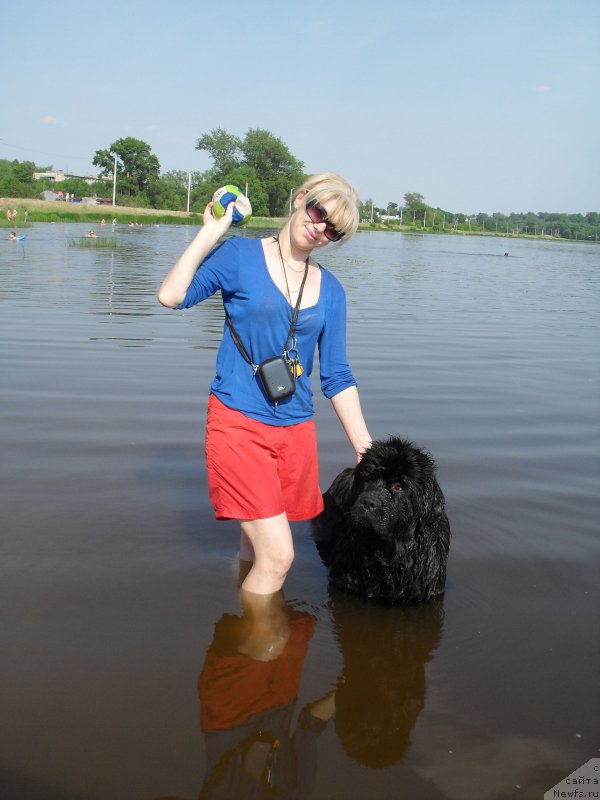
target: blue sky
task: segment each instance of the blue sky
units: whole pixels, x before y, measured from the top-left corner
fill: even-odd
[[[583,212],[600,209],[600,2],[596,0],[504,0],[500,2],[449,0],[358,2],[354,0],[236,2],[107,0],[103,3],[27,1],[25,20],[13,6],[11,25],[3,27],[3,107],[0,119],[0,158],[26,160],[83,173],[91,172],[94,152],[127,135],[149,142],[163,170],[205,170],[211,165],[207,154],[194,150],[199,136],[218,126],[242,137],[249,128],[265,128],[282,139],[309,172],[337,171],[354,183],[363,199],[372,198],[376,205],[399,202],[406,191],[422,193],[427,203],[457,213],[529,211]]]

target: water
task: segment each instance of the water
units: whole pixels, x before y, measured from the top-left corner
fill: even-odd
[[[371,435],[403,434],[432,451],[438,463],[453,533],[446,595],[433,605],[387,609],[331,594],[306,522],[294,526],[297,557],[285,587],[286,608],[311,640],[293,667],[300,682],[296,703],[285,710],[274,775],[284,775],[285,758],[295,747],[303,796],[319,800],[536,798],[598,752],[598,465],[599,249],[588,244],[363,233],[340,249],[323,250],[322,258],[348,289],[349,350]],[[0,786],[2,799],[93,800],[199,796],[206,770],[205,738],[200,728],[197,683],[215,632],[237,624],[237,529],[212,520],[202,459],[204,409],[223,320],[217,299],[184,313],[162,309],[154,299],[155,288],[193,233],[186,227],[116,228],[117,249],[98,250],[69,246],[87,226],[39,224],[28,229],[24,244],[0,240],[1,538]],[[316,396],[322,487],[353,459],[329,402]],[[321,699],[329,717],[335,690],[336,717],[305,731],[301,710]],[[241,709],[250,690],[241,686],[231,690]],[[272,685],[291,680],[288,666]]]

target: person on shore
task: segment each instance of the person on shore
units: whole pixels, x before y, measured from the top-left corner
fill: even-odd
[[[241,525],[240,559],[250,564],[241,588],[248,592],[265,595],[279,591],[295,557],[289,522],[313,518],[321,512],[323,503],[319,486],[314,411],[310,379],[315,351],[319,347],[320,380],[323,393],[329,398],[358,459],[372,442],[361,409],[356,383],[346,358],[346,304],[344,291],[337,279],[311,256],[313,252],[333,242],[346,242],[358,227],[358,193],[341,177],[328,173],[310,177],[292,197],[292,212],[279,233],[262,239],[232,237],[215,247],[232,223],[233,203],[229,204],[223,218],[213,218],[211,201],[204,211],[203,226],[166,277],[156,296],[162,305],[172,308],[189,308],[221,290],[225,310],[255,364],[282,353],[297,298],[301,294],[294,344],[296,383],[295,393],[278,403],[270,402],[253,370],[236,345],[229,326],[225,325],[209,399],[205,445],[210,497],[217,519],[236,519]]]

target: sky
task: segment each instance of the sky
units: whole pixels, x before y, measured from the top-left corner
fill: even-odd
[[[367,1],[361,0],[220,2],[203,0],[126,0],[101,2],[28,0],[23,21],[14,5],[11,26],[4,25],[0,58],[4,68],[0,130],[0,159],[28,161],[81,174],[97,174],[91,163],[95,152],[128,135],[149,143],[162,170],[204,171],[212,165],[208,154],[194,149],[199,136],[219,127],[242,138],[249,128],[263,128],[282,140],[308,173],[335,171],[354,184],[363,200],[372,199],[377,207],[402,202],[405,192],[420,192],[428,205],[466,214],[552,211],[578,213],[600,210],[600,2],[596,0],[485,0]]]

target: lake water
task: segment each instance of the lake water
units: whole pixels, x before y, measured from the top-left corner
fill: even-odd
[[[281,669],[272,661],[273,696],[285,681],[300,680],[297,700],[284,708],[272,773],[298,792],[281,796],[330,799],[489,800],[536,798],[599,752],[599,447],[600,248],[586,244],[362,232],[340,249],[324,249],[319,256],[347,287],[349,353],[371,433],[377,439],[396,432],[429,449],[437,461],[453,533],[446,594],[436,603],[390,609],[331,594],[306,522],[294,525],[297,557],[285,585],[285,613],[305,632],[296,660]],[[237,587],[238,533],[234,523],[215,523],[208,502],[202,452],[205,405],[224,318],[217,298],[185,313],[162,309],[153,297],[161,279],[194,233],[187,227],[116,228],[116,249],[86,249],[69,243],[88,232],[86,225],[38,224],[28,229],[23,244],[0,240],[1,536],[0,796],[5,800],[120,800],[198,797],[207,772],[207,750],[221,755],[236,743],[235,731],[207,739],[200,729],[198,679],[219,635],[241,615]],[[322,488],[353,458],[334,413],[315,386]],[[253,797],[249,785],[275,751],[262,743],[224,763],[231,798]],[[336,718],[306,727],[304,708],[335,692]],[[240,708],[253,692],[235,673],[231,699]]]

